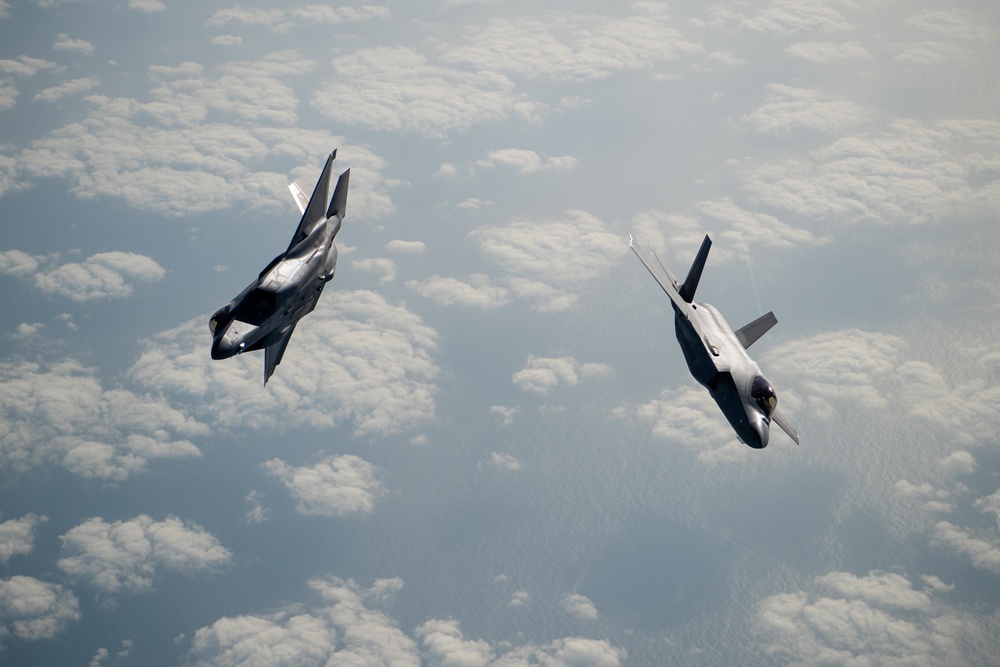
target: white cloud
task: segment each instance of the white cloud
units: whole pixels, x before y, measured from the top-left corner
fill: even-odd
[[[293,467],[278,459],[273,459],[262,465],[267,474],[280,479],[298,502],[296,509],[300,514],[344,517],[352,514],[373,512],[375,500],[382,492],[382,487],[376,477],[376,468],[370,463],[354,455],[327,457],[310,466]]]
[[[13,337],[22,340],[27,340],[31,338],[44,328],[44,324],[36,322],[37,323],[20,323],[17,327]]]
[[[967,475],[974,472],[977,466],[976,461],[972,454],[963,450],[958,450],[939,460],[939,466],[948,474],[952,476]]]
[[[635,413],[639,419],[651,425],[653,435],[699,449],[699,459],[707,463],[721,463],[742,462],[749,459],[751,450],[737,440],[736,435],[706,390],[700,387],[686,387],[665,389],[659,397],[637,407]]]
[[[510,471],[520,470],[522,466],[520,462],[512,455],[502,453],[492,452],[490,462],[495,467]]]
[[[83,477],[119,481],[146,469],[147,463],[155,459],[197,457],[202,453],[188,438],[208,434],[209,428],[167,405],[163,399],[133,393],[124,389],[104,389],[93,370],[70,360],[47,366],[26,362],[0,364],[0,400],[6,408],[0,421],[0,466],[15,473],[44,464],[58,464]]]
[[[369,258],[358,260],[352,260],[350,268],[359,270],[370,271],[380,275],[379,280],[380,285],[392,282],[396,277],[396,266],[393,260],[386,258]]]
[[[509,148],[489,152],[486,158],[476,161],[476,166],[480,168],[491,168],[499,164],[516,168],[522,174],[528,174],[540,171],[553,170],[568,170],[573,168],[577,162],[576,158],[570,156],[552,157],[544,159],[532,150]]]
[[[0,640],[12,636],[25,640],[35,640],[52,638],[63,631],[68,623],[79,620],[80,616],[78,600],[71,591],[57,584],[47,583],[31,577],[15,575],[8,579],[0,579]]]
[[[35,285],[44,292],[67,297],[77,302],[128,297],[134,292],[134,286],[127,281],[157,282],[166,276],[166,271],[152,258],[134,253],[115,251],[92,255],[83,262],[64,264],[50,271],[42,270],[35,274]]]
[[[979,499],[973,504],[984,512],[990,512],[996,515],[998,529],[1000,529],[1000,488],[992,494]]]
[[[460,45],[441,45],[441,57],[448,62],[467,64],[484,70],[494,70],[530,79],[543,78],[581,81],[606,78],[617,72],[650,68],[658,64],[676,60],[686,54],[701,52],[702,47],[685,39],[677,29],[671,27],[664,3],[634,3],[635,15],[625,17],[549,12],[545,19],[493,19],[483,28],[472,28],[464,34]]]
[[[226,34],[214,36],[211,40],[212,45],[226,46],[242,46],[242,37]]]
[[[508,604],[509,607],[520,607],[526,605],[530,600],[530,595],[525,591],[514,591]]]
[[[6,110],[14,107],[19,93],[12,79],[5,77],[0,79],[0,111]],[[3,185],[13,174],[2,174],[3,181],[0,181],[0,197],[11,187]],[[9,167],[0,163],[0,167],[7,171]],[[10,158],[2,158],[6,161]]]
[[[786,47],[785,52],[789,56],[809,61],[827,64],[832,63],[840,63],[859,60],[872,60],[872,54],[861,44],[857,42],[801,42]]]
[[[244,497],[244,503],[246,508],[245,517],[248,524],[257,524],[265,522],[269,520],[271,516],[271,510],[263,505],[262,499],[264,494],[255,490],[253,490]]]
[[[537,221],[521,218],[501,226],[481,227],[470,232],[469,238],[477,242],[486,256],[494,260],[510,272],[509,286],[520,296],[535,302],[539,310],[558,310],[572,307],[576,295],[569,291],[603,276],[627,251],[627,245],[621,237],[608,231],[605,225],[597,218],[583,211],[569,210],[562,219]]]
[[[370,590],[361,589],[354,582],[332,578],[311,580],[308,585],[321,596],[321,602],[309,606],[293,605],[266,616],[244,615],[222,618],[195,633],[186,663],[196,667],[221,667],[254,664],[316,665],[321,664],[366,665],[392,665],[396,667],[420,667],[418,646],[398,628],[391,618],[379,611],[369,609],[364,605],[367,599],[379,600],[396,588],[377,584]]]
[[[64,51],[77,52],[86,55],[92,55],[96,49],[91,43],[81,39],[72,39],[65,33],[60,33],[57,37],[57,39],[52,48],[58,51]]]
[[[0,523],[0,565],[6,565],[11,557],[30,554],[33,548],[35,528],[47,521],[47,517],[38,515],[34,513],[29,513],[19,519],[13,519]]]
[[[520,412],[520,407],[514,407],[504,406],[498,405],[494,405],[489,408],[490,414],[495,414],[499,416],[503,426],[508,426],[512,424],[514,416]]]
[[[987,26],[991,25],[986,18],[961,8],[923,10],[904,21],[904,27],[911,36],[909,40],[894,43],[896,53],[895,60],[915,65],[934,65],[978,57],[982,50],[982,46],[995,37]]]
[[[422,639],[424,648],[437,665],[451,667],[487,667],[495,656],[488,643],[483,640],[469,640],[465,639],[456,620],[431,620],[416,628],[416,635]]]
[[[411,280],[406,282],[406,287],[441,305],[459,305],[477,307],[484,310],[493,310],[509,304],[508,290],[493,284],[486,274],[473,274],[467,277],[467,282],[453,278],[436,275],[421,281]]]
[[[128,0],[128,8],[148,13],[152,13],[164,11],[166,7],[165,3],[161,0]]]
[[[847,30],[852,26],[841,13],[825,0],[773,0],[754,17],[742,20],[742,27],[757,31],[787,35],[807,33],[822,33]]]
[[[580,363],[570,356],[551,358],[537,357],[529,355],[524,369],[513,374],[513,383],[524,390],[544,395],[560,384],[574,386],[582,379],[596,377],[605,377],[613,373],[612,367],[602,363]]]
[[[938,521],[934,527],[934,541],[968,557],[974,566],[1000,576],[1000,541],[995,537],[978,537],[971,532],[947,521]]]
[[[822,95],[819,91],[799,88],[782,84],[769,84],[763,105],[740,120],[755,133],[786,137],[802,129],[829,133],[838,132],[863,122],[869,117],[869,111],[843,97]]]
[[[377,18],[385,18],[391,15],[388,7],[366,5],[355,7],[349,6],[333,7],[328,5],[310,4],[297,7],[291,11],[292,17],[304,23],[311,24],[337,24],[345,22],[354,22],[365,21]]]
[[[0,72],[7,74],[30,77],[34,76],[38,71],[50,69],[59,69],[58,63],[22,55],[17,60],[5,59],[0,59]]]
[[[147,515],[140,515],[135,518],[110,524],[100,517],[92,518],[71,529],[61,537],[63,557],[56,564],[70,578],[81,581],[97,589],[100,594],[110,596],[122,593],[139,593],[151,589],[157,572],[163,568],[187,574],[216,570],[230,563],[231,555],[216,538],[199,526],[171,516],[163,521],[155,521]]]
[[[331,62],[331,79],[319,86],[310,104],[333,122],[362,125],[376,129],[417,133],[434,138],[444,138],[449,131],[465,131],[477,124],[506,120],[515,110],[513,105],[525,99],[514,91],[514,84],[502,75],[485,71],[475,72],[434,64],[423,54],[403,46],[362,49],[338,57]]]
[[[811,596],[805,591],[770,596],[760,604],[756,617],[756,627],[763,641],[763,647],[773,660],[788,664],[970,664],[963,649],[983,639],[978,622],[933,599],[930,592],[914,591],[908,579],[899,575],[874,572],[859,578],[844,572],[833,572],[816,579],[818,585],[832,592],[832,596]]]
[[[388,242],[385,246],[385,251],[401,254],[422,254],[426,249],[426,244],[421,241],[407,241],[395,239]]]
[[[207,20],[206,25],[211,26],[218,26],[233,22],[249,25],[273,25],[284,19],[284,12],[279,9],[245,8],[237,4],[229,8],[218,10]]]
[[[598,618],[598,612],[595,605],[590,599],[583,595],[577,594],[571,594],[562,599],[562,606],[565,611],[576,618],[583,620],[594,620]]]
[[[0,252],[0,273],[17,276],[28,276],[34,274],[37,270],[39,266],[39,258],[33,256],[19,250],[9,250]]]
[[[439,168],[434,172],[433,177],[436,178],[445,178],[457,176],[459,172],[457,167],[454,163],[446,162],[441,164]]]
[[[299,323],[281,365],[266,387],[262,386],[263,355],[253,352],[223,361],[212,361],[207,353],[211,345],[206,318],[200,317],[156,336],[130,370],[131,377],[151,390],[172,392],[189,410],[222,427],[280,428],[290,420],[305,426],[325,429],[342,420],[353,420],[357,436],[383,435],[418,427],[434,418],[434,381],[440,372],[431,356],[437,349],[438,333],[403,306],[393,306],[383,297],[370,291],[337,291],[334,285],[326,290],[315,311]]]

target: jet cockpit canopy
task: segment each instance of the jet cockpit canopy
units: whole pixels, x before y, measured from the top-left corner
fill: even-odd
[[[770,420],[777,406],[777,394],[769,382],[762,375],[758,375],[752,380],[750,396],[753,401],[760,411]]]

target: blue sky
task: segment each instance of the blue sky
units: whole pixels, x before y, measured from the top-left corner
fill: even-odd
[[[1000,174],[999,15],[994,2],[881,2],[596,3],[433,1],[363,5],[0,0],[0,338],[0,659],[11,664],[148,665],[449,665],[996,664],[1000,591],[1000,351],[997,322]],[[265,389],[259,353],[213,363],[207,319],[287,244],[298,217],[286,187],[293,178],[311,186],[331,149],[353,174],[338,271]],[[684,274],[705,232],[716,241],[698,294],[737,327],[773,308],[780,322],[752,350],[804,442],[799,448],[778,432],[762,452],[740,445],[705,390],[690,378],[674,339],[669,302],[627,248],[629,231],[650,242],[677,274]]]

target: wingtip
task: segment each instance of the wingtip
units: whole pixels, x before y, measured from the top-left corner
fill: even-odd
[[[335,148],[329,155],[329,159],[335,159],[337,155],[337,149]]]

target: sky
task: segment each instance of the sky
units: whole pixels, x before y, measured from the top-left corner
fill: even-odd
[[[427,0],[358,4],[117,0],[0,0],[0,662],[11,665],[593,667],[684,665],[1000,665],[1000,134],[1000,10],[994,0],[759,0],[726,3]],[[300,217],[286,187],[296,178],[309,190],[334,147],[337,169],[353,172],[336,274],[265,388],[262,353],[212,362],[207,321],[286,246]],[[715,240],[696,299],[715,305],[736,328],[773,309],[780,323],[750,349],[803,440],[799,447],[776,429],[764,451],[742,446],[705,390],[690,377],[674,337],[670,302],[627,247],[630,232],[653,246],[675,273],[683,276],[706,232]]]

